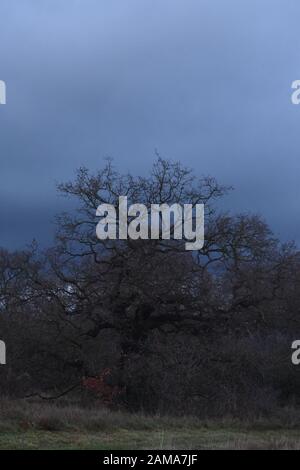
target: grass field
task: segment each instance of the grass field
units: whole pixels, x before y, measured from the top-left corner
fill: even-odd
[[[208,449],[300,449],[300,433],[271,431],[267,432],[260,432],[256,431],[246,432],[225,428],[221,430],[215,429],[195,429],[175,431],[147,431],[122,430],[111,432],[95,432],[65,431],[57,432],[43,431],[7,432],[1,433],[0,442],[0,449],[74,449],[113,450],[160,449],[169,450],[183,449],[187,450]]]
[[[94,449],[105,450],[128,449],[132,450],[141,449],[161,449],[166,450],[187,449],[300,449],[300,428],[294,415],[290,411],[280,418],[281,422],[274,420],[271,425],[265,420],[257,420],[253,423],[235,421],[231,419],[216,422],[212,421],[202,421],[192,417],[175,418],[155,416],[151,417],[99,410],[84,409],[76,406],[59,406],[40,403],[14,402],[5,400],[0,403],[0,449]]]

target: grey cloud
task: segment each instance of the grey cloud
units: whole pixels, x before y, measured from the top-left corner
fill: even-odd
[[[2,0],[0,7],[2,22],[0,33],[0,78],[8,83],[8,103],[0,108],[0,245],[22,246],[36,236],[45,242],[51,239],[53,214],[64,205],[56,196],[55,182],[70,178],[77,167],[83,164],[93,169],[101,165],[103,156],[112,155],[120,169],[142,172],[148,171],[156,147],[165,157],[180,159],[200,173],[210,173],[223,182],[237,188],[224,204],[233,210],[261,212],[281,238],[297,238],[300,222],[295,215],[299,197],[299,147],[300,108],[290,104],[290,86],[292,81],[300,77],[300,42],[298,23],[300,5],[296,0],[288,2],[276,0],[200,0],[81,0],[49,0],[33,1]],[[16,235],[15,214],[22,214],[24,230],[22,236]]]

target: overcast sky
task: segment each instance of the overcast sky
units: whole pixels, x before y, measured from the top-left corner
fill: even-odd
[[[53,215],[64,208],[66,201],[56,195],[56,183],[73,177],[75,169],[82,165],[95,169],[101,165],[104,157],[111,156],[121,170],[145,174],[154,159],[155,148],[165,157],[181,161],[194,168],[196,173],[214,175],[221,183],[234,185],[236,191],[226,199],[226,207],[236,211],[249,211],[262,214],[280,238],[300,240],[300,106],[291,105],[291,82],[300,78],[300,0],[0,0],[0,79],[7,83],[7,104],[0,107],[0,245],[9,248],[22,248],[35,237],[45,245],[53,238]]]

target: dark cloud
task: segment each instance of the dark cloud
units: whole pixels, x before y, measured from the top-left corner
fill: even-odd
[[[0,106],[0,245],[19,248],[36,237],[47,243],[53,234],[52,215],[63,207],[64,201],[56,197],[55,182],[70,178],[77,167],[83,164],[93,169],[100,165],[104,156],[111,155],[121,169],[144,173],[152,162],[155,147],[166,157],[182,160],[198,172],[215,175],[220,181],[234,186],[236,190],[228,199],[226,205],[234,210],[261,212],[281,237],[299,239],[300,219],[298,215],[299,185],[300,107],[290,105],[291,81],[300,78],[300,41],[298,21],[300,10],[299,1],[255,0],[126,0],[48,0],[32,1],[2,0],[0,4],[0,78],[7,82],[7,106]]]

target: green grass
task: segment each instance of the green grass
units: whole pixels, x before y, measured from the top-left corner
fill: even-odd
[[[300,434],[299,415],[294,411],[286,410],[271,420],[259,419],[252,422],[229,419],[216,421],[205,421],[190,417],[175,418],[160,416],[144,416],[140,414],[130,414],[118,412],[111,412],[105,409],[86,409],[71,405],[60,406],[46,403],[33,403],[2,400],[0,404],[0,449],[79,449],[112,450],[161,449],[165,450],[188,449],[300,449]]]
[[[296,433],[292,431],[288,432],[270,431],[266,433],[261,431],[242,431],[227,429],[218,430],[192,429],[190,430],[170,431],[134,431],[122,430],[111,432],[98,432],[62,431],[58,432],[42,431],[30,431],[2,432],[0,436],[0,449],[74,449],[111,450],[162,449],[166,450],[179,449],[283,449],[300,449],[300,432]]]

